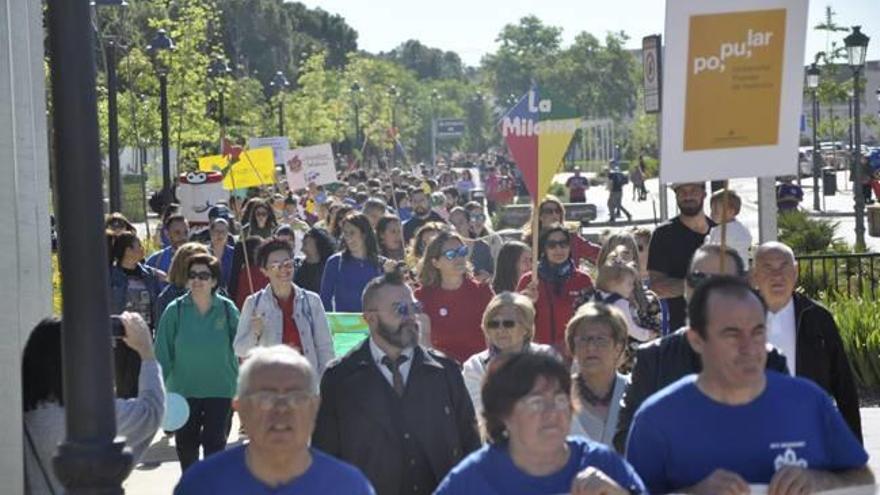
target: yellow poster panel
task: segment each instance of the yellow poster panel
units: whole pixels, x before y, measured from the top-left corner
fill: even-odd
[[[224,177],[223,188],[227,190],[239,189],[271,184],[275,183],[275,168],[274,157],[272,148],[259,148],[242,152],[238,161],[234,163],[229,173]],[[219,155],[203,157],[199,159],[199,169],[205,171],[222,171],[226,164],[226,158]]]
[[[684,150],[689,151],[772,145],[778,144],[779,118],[785,34],[786,9],[690,16],[684,135]]]
[[[575,131],[580,121],[579,119],[561,119],[552,121],[541,121],[542,131],[539,135],[538,146],[538,190],[542,197],[549,189],[554,176],[562,166],[564,156],[569,147]]]

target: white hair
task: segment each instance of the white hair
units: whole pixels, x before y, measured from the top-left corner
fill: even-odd
[[[286,366],[297,369],[307,377],[310,391],[316,394],[318,393],[318,377],[310,363],[301,353],[289,346],[280,344],[268,347],[257,347],[251,350],[240,367],[237,382],[237,396],[241,397],[247,393],[250,386],[250,376],[255,370],[269,366]]]
[[[776,252],[782,254],[787,257],[792,264],[796,264],[797,262],[795,254],[790,246],[778,241],[769,241],[760,245],[756,250],[754,256],[755,261],[763,255],[772,252]]]

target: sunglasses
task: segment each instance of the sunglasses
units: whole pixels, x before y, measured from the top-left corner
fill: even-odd
[[[268,264],[268,266],[271,270],[275,270],[275,271],[279,270],[283,268],[290,269],[294,268],[295,263],[293,259],[289,259],[284,261],[278,261]]]
[[[479,213],[471,215],[470,221],[476,223],[483,222],[486,220],[486,216],[482,213]]]
[[[392,311],[396,314],[402,317],[413,316],[423,313],[424,310],[422,302],[414,301],[416,302],[396,302],[392,304]]]
[[[540,213],[542,215],[561,214],[561,210],[557,208],[553,208],[545,209],[541,208]]]
[[[547,249],[563,248],[567,248],[570,246],[570,242],[567,240],[548,240],[545,244]]]
[[[502,327],[506,329],[514,329],[517,325],[517,321],[513,320],[491,320],[486,323],[486,327],[493,330],[498,329]]]
[[[254,212],[254,215],[258,217],[266,217],[268,216],[268,212],[264,210],[258,210]]]
[[[190,271],[188,274],[188,280],[195,280],[197,279],[202,281],[206,281],[211,280],[213,276],[211,272],[207,271]]]
[[[463,245],[458,248],[455,248],[444,251],[441,255],[447,259],[447,260],[452,261],[459,257],[464,258],[468,256],[469,252],[469,248]]]

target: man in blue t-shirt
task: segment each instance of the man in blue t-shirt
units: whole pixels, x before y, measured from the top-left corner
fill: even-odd
[[[187,470],[174,491],[174,495],[210,495],[271,493],[277,495],[343,493],[349,495],[375,495],[374,489],[364,475],[355,467],[336,459],[309,446],[320,401],[317,394],[318,378],[307,359],[294,349],[285,345],[254,349],[240,368],[235,408],[239,411],[240,419],[250,438],[250,443],[211,456]]]
[[[761,298],[741,279],[719,275],[705,281],[695,291],[688,304],[689,326],[687,335],[691,345],[701,357],[704,369],[697,375],[690,375],[660,391],[645,402],[636,414],[627,444],[627,458],[640,475],[651,493],[685,492],[696,493],[749,493],[749,484],[769,484],[768,494],[808,493],[849,486],[873,484],[873,476],[867,465],[868,456],[825,393],[812,382],[765,370],[767,333],[765,323],[766,307]]]

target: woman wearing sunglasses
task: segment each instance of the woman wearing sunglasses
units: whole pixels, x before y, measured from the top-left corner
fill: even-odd
[[[486,211],[481,203],[474,201],[466,203],[465,208],[469,215],[470,229],[471,238],[481,240],[489,246],[491,255],[493,260],[497,260],[500,251],[504,244],[502,237],[493,231],[487,221],[488,219]]]
[[[549,352],[558,356],[550,346],[531,342],[534,335],[534,321],[535,311],[532,301],[525,295],[513,292],[503,292],[494,296],[487,306],[482,319],[482,328],[487,347],[485,350],[473,355],[465,361],[462,371],[465,383],[477,414],[482,410],[481,389],[483,378],[491,360],[500,355],[515,352]]]
[[[212,255],[198,254],[189,258],[187,265],[187,293],[173,301],[168,307],[160,320],[156,341],[156,357],[161,365],[167,390],[183,396],[188,402],[190,414],[186,424],[175,432],[175,442],[182,472],[199,460],[199,449],[203,449],[205,457],[225,449],[232,401],[236,391],[238,364],[232,345],[239,319],[239,313],[233,302],[217,293],[221,272],[219,262]]]
[[[539,236],[543,234],[550,226],[564,223],[566,214],[564,205],[556,196],[550,195],[546,195],[539,205],[538,210]],[[570,241],[572,258],[577,266],[583,260],[589,261],[595,265],[600,250],[600,246],[585,239],[576,233],[570,234]],[[523,228],[523,241],[528,245],[532,245],[532,232],[533,218],[530,218],[528,223]]]
[[[442,230],[429,244],[421,263],[419,279],[421,285],[415,292],[416,298],[422,303],[431,323],[430,337],[433,346],[460,362],[483,349],[485,344],[481,327],[483,312],[493,296],[491,288],[487,285],[476,281],[471,274],[468,262],[469,250],[460,236],[456,233]]]
[[[243,237],[257,236],[264,239],[271,238],[274,230],[277,226],[277,221],[272,207],[267,201],[260,198],[252,198],[248,203],[245,209],[247,223],[242,229],[242,233]]]
[[[567,353],[564,338],[565,327],[574,313],[577,304],[586,299],[592,288],[592,281],[589,275],[578,267],[572,258],[571,233],[560,224],[554,224],[543,231],[539,240],[539,259],[537,269],[537,278],[534,270],[522,276],[518,285],[518,291],[527,294],[536,304],[536,324],[535,341],[553,346],[560,353]]]

